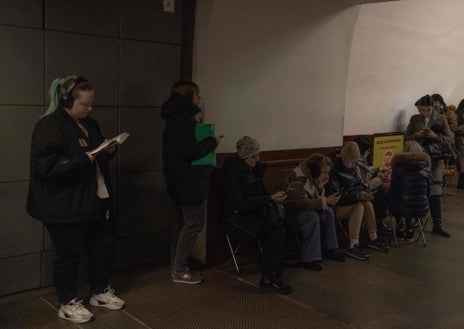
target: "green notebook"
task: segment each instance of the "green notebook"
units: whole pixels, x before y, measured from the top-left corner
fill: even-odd
[[[214,124],[205,124],[197,123],[195,126],[195,134],[197,143],[202,141],[203,140],[208,137],[214,137]],[[215,151],[212,151],[205,156],[192,162],[192,165],[203,165],[216,166],[217,163]]]

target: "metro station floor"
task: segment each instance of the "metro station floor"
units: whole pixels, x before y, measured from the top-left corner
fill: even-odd
[[[57,317],[58,304],[52,287],[0,297],[0,328],[16,329],[31,328],[83,328],[140,329],[144,328],[181,329],[273,328],[286,329],[310,328],[403,329],[452,329],[464,328],[464,223],[462,214],[464,210],[464,190],[458,190],[451,185],[446,187],[442,202],[444,226],[452,236],[448,239],[430,234],[431,222],[425,229],[428,244],[425,248],[419,243],[401,242],[398,248],[393,247],[387,255],[372,251],[370,260],[365,262],[348,259],[343,263],[323,261],[324,268],[320,273],[289,266],[285,267],[284,278],[296,289],[291,295],[283,296],[262,292],[257,287],[260,269],[251,256],[244,256],[239,259],[242,274],[237,275],[231,262],[204,271],[205,282],[199,285],[185,285],[171,283],[167,266],[145,269],[117,275],[112,282],[119,296],[126,301],[126,307],[119,312],[88,306],[95,315],[95,319],[87,324],[75,324]],[[86,304],[90,295],[83,291]]]

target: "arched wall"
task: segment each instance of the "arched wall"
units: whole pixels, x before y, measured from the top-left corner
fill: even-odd
[[[464,2],[460,0],[403,0],[362,6],[357,21],[352,44],[347,85],[344,130],[344,135],[366,134],[404,130],[411,115],[417,112],[413,103],[424,94],[440,93],[448,104],[458,104],[464,96],[464,26],[461,21],[464,11]]]
[[[277,150],[333,146],[341,144],[343,135],[371,134],[403,130],[414,111],[413,102],[424,94],[437,92],[443,95],[448,103],[457,104],[464,95],[464,25],[460,23],[464,2],[460,0],[406,0],[351,6],[336,0],[305,1],[299,0],[289,2],[273,0],[258,1],[198,0],[195,40],[194,79],[201,85],[204,102],[205,120],[216,124],[217,132],[226,135],[219,152],[232,152],[236,139],[248,133],[260,140],[263,150]]]
[[[256,136],[264,150],[290,149],[337,145],[342,142],[344,102],[352,35],[359,8],[336,1],[317,1],[297,0],[290,2],[273,0],[263,1],[240,1],[214,0],[216,1],[197,1],[196,40],[194,71],[194,78],[200,85],[204,101],[205,121],[215,123],[217,132],[226,135],[218,151],[227,152],[234,151],[236,140],[244,135]]]

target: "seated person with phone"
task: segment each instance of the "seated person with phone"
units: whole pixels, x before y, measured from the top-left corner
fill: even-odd
[[[295,168],[289,173],[286,179],[287,183],[287,197],[284,203],[286,213],[286,217],[292,229],[296,232],[301,243],[301,250],[298,258],[299,266],[312,270],[318,271],[322,270],[321,259],[324,258],[343,262],[345,260],[344,256],[336,252],[338,245],[334,221],[334,214],[332,208],[338,201],[340,197],[340,193],[336,192],[326,196],[324,185],[329,181],[329,173],[333,165],[327,156],[320,154],[314,154],[309,158],[304,160]]]
[[[349,231],[350,245],[346,255],[359,260],[368,260],[370,256],[359,244],[359,235],[362,222],[364,221],[369,237],[368,248],[387,253],[389,249],[387,245],[377,237],[377,228],[374,210],[372,203],[374,195],[364,183],[359,175],[357,168],[361,155],[358,145],[354,142],[347,142],[338,154],[334,152],[331,155],[334,168],[330,173],[330,178],[327,184],[326,189],[328,196],[340,190],[341,192],[338,202],[334,208],[335,214],[335,218],[349,221]]]

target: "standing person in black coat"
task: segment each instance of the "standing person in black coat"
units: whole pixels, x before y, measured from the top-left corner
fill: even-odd
[[[265,209],[270,202],[282,203],[286,198],[285,191],[279,191],[271,195],[265,192],[263,179],[265,167],[260,161],[259,145],[256,140],[248,136],[244,136],[236,142],[237,155],[231,158],[226,159],[223,166],[224,173],[223,196],[221,214],[221,218],[224,230],[238,240],[254,240],[259,239],[262,243],[263,252],[262,257],[262,277],[260,283],[262,289],[274,291],[281,294],[289,294],[293,289],[281,281],[282,266],[286,243],[286,233],[283,219],[272,223],[266,221]]]
[[[114,295],[114,290],[110,288],[108,277],[114,246],[110,222],[110,179],[108,162],[113,156],[115,148],[92,155],[88,153],[105,141],[97,122],[89,116],[94,98],[93,88],[85,78],[74,76],[53,80],[50,89],[50,105],[43,117],[36,125],[33,133],[31,147],[30,181],[27,205],[27,211],[31,216],[44,222],[55,248],[56,254],[54,265],[54,285],[61,305],[58,316],[76,323],[82,323],[90,321],[94,315],[82,305],[82,300],[78,300],[76,283],[81,252],[85,250],[88,256],[88,277],[93,294],[90,300],[91,306],[102,306],[115,311],[123,307],[124,301]]]
[[[163,169],[168,192],[178,207],[178,213],[173,229],[171,243],[171,274],[173,282],[192,284],[200,283],[203,279],[201,273],[192,270],[188,265],[188,258],[198,235],[204,226],[205,216],[204,202],[207,196],[209,177],[213,169],[211,166],[202,166],[192,165],[192,161],[199,159],[216,149],[222,136],[218,137],[208,137],[197,143],[195,133],[195,126],[198,122],[195,117],[201,110],[198,106],[200,101],[199,88],[193,81],[177,81],[172,88],[172,93],[167,101],[162,105],[161,116],[166,122],[163,135]]]

